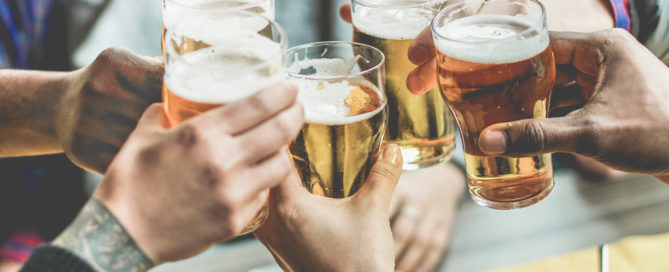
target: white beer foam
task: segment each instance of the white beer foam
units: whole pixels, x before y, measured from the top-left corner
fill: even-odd
[[[340,125],[349,124],[362,121],[370,118],[378,114],[385,108],[385,103],[374,111],[353,116],[348,116],[351,110],[345,101],[353,90],[358,86],[365,86],[376,91],[378,97],[382,99],[383,95],[379,89],[370,82],[362,78],[354,78],[346,80],[336,81],[327,81],[294,77],[290,77],[291,81],[299,87],[298,100],[302,103],[305,113],[305,119],[307,123],[330,125]],[[346,61],[342,59],[315,59],[309,60],[296,61],[288,69],[289,73],[297,74],[300,70],[311,67],[315,68],[315,73],[308,76],[314,78],[325,77],[344,76],[350,73],[355,61]]]
[[[234,11],[244,9],[249,10],[253,10],[253,7],[261,7],[264,12],[260,14],[274,21],[275,17],[275,10],[272,0],[265,0],[261,1],[255,0],[183,0],[177,1],[171,0],[167,0],[163,12],[163,26],[169,29],[183,18],[192,16],[203,11],[219,11],[223,12],[228,11]]]
[[[203,40],[214,46],[187,53],[181,56],[174,52],[170,52],[166,69],[165,83],[169,89],[177,95],[191,101],[217,104],[233,102],[249,96],[262,89],[275,84],[285,79],[282,60],[281,46],[268,38],[251,31],[226,31],[224,35],[218,35],[215,42],[211,42],[211,38]],[[255,66],[261,63],[266,69]],[[172,45],[167,45],[168,50],[173,50]]]
[[[528,59],[537,55],[546,50],[550,42],[548,32],[535,26],[538,19],[534,16],[522,15],[477,15],[455,20],[435,30],[436,32],[447,39],[435,37],[435,44],[439,51],[448,56],[459,60],[477,63],[512,63]]]
[[[403,40],[416,38],[420,32],[430,25],[432,19],[439,8],[435,8],[447,0],[434,0],[430,1],[420,0],[367,0],[360,3],[378,6],[371,8],[358,5],[352,17],[354,26],[366,34],[380,38],[395,40]],[[420,5],[401,8],[397,6],[409,6],[409,5],[420,4]]]

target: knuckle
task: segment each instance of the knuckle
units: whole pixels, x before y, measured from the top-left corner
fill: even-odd
[[[219,181],[224,177],[224,173],[221,167],[216,163],[210,160],[205,162],[201,168],[201,172],[200,177],[202,184],[210,188],[215,188]]]
[[[523,153],[532,153],[536,152],[540,153],[544,151],[545,147],[545,137],[543,129],[540,126],[533,122],[525,122],[520,129],[517,137],[511,137],[510,141],[510,145],[513,150],[517,150]]]
[[[378,161],[371,171],[371,175],[389,179],[394,179],[396,176],[396,171],[394,171],[394,166],[388,162],[382,161]]]
[[[252,106],[259,114],[263,116],[267,116],[271,114],[271,111],[269,106],[265,98],[261,94],[257,94],[255,95],[254,95],[249,98],[249,102]]]
[[[399,225],[393,226],[392,231],[393,236],[395,241],[406,241],[410,239],[412,235],[411,231],[409,230],[411,229],[406,226]]]
[[[287,143],[291,141],[292,139],[292,127],[291,123],[294,121],[289,118],[289,116],[281,115],[280,117],[275,120],[274,121],[274,126],[277,131],[277,135],[281,141]]]
[[[202,133],[201,129],[197,126],[191,123],[186,122],[188,123],[184,123],[176,133],[175,138],[176,143],[180,146],[184,148],[189,148],[202,143]]]
[[[598,123],[590,117],[585,117],[581,118],[577,121],[576,125],[580,132],[576,135],[575,148],[580,154],[588,156],[598,156],[601,152],[601,146],[597,136],[602,134],[599,130]]]
[[[98,55],[95,62],[106,63],[116,63],[121,59],[125,58],[126,53],[127,54],[128,50],[120,47],[112,47],[104,50]]]

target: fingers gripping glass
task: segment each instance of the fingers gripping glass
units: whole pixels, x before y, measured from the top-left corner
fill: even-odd
[[[545,198],[553,188],[553,171],[550,154],[521,158],[498,157],[486,156],[478,147],[479,134],[487,127],[494,124],[525,119],[546,118],[552,89],[555,81],[555,61],[550,47],[544,8],[537,0],[487,0],[483,1],[451,1],[435,18],[432,25],[434,41],[437,48],[438,82],[442,95],[455,115],[461,133],[465,151],[466,169],[470,193],[475,201],[484,206],[497,209],[511,209],[529,206]]]
[[[314,194],[336,198],[350,197],[361,188],[378,156],[386,125],[387,115],[384,88],[384,54],[377,49],[366,45],[347,42],[322,42],[303,45],[288,50],[287,61],[289,80],[299,87],[298,97],[305,110],[305,124],[297,139],[290,147],[290,151],[305,187]]]
[[[176,126],[195,116],[210,110],[236,101],[251,95],[266,87],[272,86],[285,79],[284,65],[287,42],[285,33],[278,24],[258,14],[240,11],[234,12],[203,12],[190,14],[182,18],[168,29],[165,36],[166,63],[163,90],[163,105],[170,126]],[[267,215],[266,206],[242,234],[253,231],[263,222]]]

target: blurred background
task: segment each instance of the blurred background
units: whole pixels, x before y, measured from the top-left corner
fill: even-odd
[[[662,184],[649,177],[627,175],[605,181],[585,181],[576,171],[563,169],[555,174],[556,188],[547,199],[536,205],[526,209],[510,211],[496,211],[477,206],[468,197],[464,197],[460,205],[450,246],[438,271],[475,271],[509,267],[558,255],[580,252],[586,255],[563,255],[575,262],[584,261],[583,271],[599,271],[599,259],[597,254],[599,246],[633,235],[661,234],[669,231],[669,217],[665,215],[669,208],[669,190]],[[123,46],[143,55],[160,56],[161,12],[160,0],[111,0],[79,47],[75,51],[72,61],[76,67],[82,67],[92,62],[101,51],[111,46]],[[352,40],[352,27],[340,20],[337,7],[348,0],[277,0],[277,21],[288,31],[291,46],[315,41],[334,40]],[[154,271],[280,271],[267,251],[251,237],[216,247],[200,256],[182,262],[161,266]],[[517,268],[513,271],[563,271],[558,264],[549,265],[539,269]],[[86,174],[87,191],[92,191],[101,177],[93,174]],[[618,271],[644,271],[639,266],[630,270],[623,269]],[[323,243],[330,243],[327,237],[323,237]],[[103,0],[84,0],[92,3]],[[618,257],[627,254],[623,249]],[[629,253],[639,249],[631,248]]]

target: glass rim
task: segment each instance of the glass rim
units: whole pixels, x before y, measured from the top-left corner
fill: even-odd
[[[430,27],[432,32],[434,36],[439,38],[445,40],[451,41],[456,43],[465,44],[499,43],[515,39],[518,37],[522,36],[533,30],[533,28],[529,28],[510,37],[498,40],[488,41],[469,41],[455,40],[445,36],[437,30],[437,21],[443,17],[452,10],[448,8],[465,2],[459,2],[454,4],[447,4],[433,19]],[[536,0],[527,0],[538,5],[541,10],[541,14],[537,20],[531,26],[535,26],[543,24],[545,25],[546,19],[546,10],[544,5],[540,1]],[[547,28],[545,31],[548,32]],[[485,0],[486,2],[490,0]]]
[[[169,2],[174,3],[182,7],[184,7],[194,9],[211,9],[211,7],[209,7],[201,5],[193,4],[191,4],[187,3],[192,1],[184,0],[165,0],[165,3]],[[255,6],[256,5],[265,1],[275,1],[273,0],[257,0],[253,1],[250,1],[246,4],[239,6],[235,7],[231,7],[219,8],[221,9],[232,10],[230,11],[244,10]],[[222,0],[220,1],[224,1],[226,0]]]
[[[347,79],[356,77],[360,77],[373,72],[380,69],[384,66],[386,61],[386,57],[384,53],[379,49],[375,47],[365,44],[351,41],[322,41],[320,42],[316,42],[308,43],[300,45],[290,48],[286,51],[286,56],[288,59],[290,54],[298,51],[314,47],[326,45],[348,45],[352,47],[360,47],[364,48],[369,49],[377,53],[381,56],[379,63],[370,68],[364,70],[356,73],[352,73],[339,76],[321,76],[301,75],[297,73],[293,73],[287,70],[287,76],[298,79],[317,80],[332,80]]]
[[[268,22],[268,26],[277,31],[276,35],[280,38],[278,42],[274,39],[270,39],[280,45],[279,52],[264,60],[262,62],[240,68],[246,70],[257,70],[255,69],[266,67],[268,63],[275,61],[276,59],[285,57],[288,46],[288,39],[287,32],[276,21],[272,20],[261,14],[242,10],[219,10],[215,11],[206,11],[207,15],[215,14],[213,15],[222,14],[230,14],[235,16],[254,17],[259,18]],[[171,34],[175,31],[172,29],[166,29],[164,40],[165,46],[165,52],[166,56],[170,54],[169,49],[169,41]],[[201,14],[196,14],[194,15],[186,16],[179,19],[174,25],[179,25],[188,18],[197,16]],[[230,17],[221,17],[225,19]],[[282,69],[284,68],[285,64],[283,64]]]
[[[396,4],[371,3],[367,0],[368,1],[362,0],[352,0],[351,3],[353,9],[353,5],[360,5],[368,8],[387,9],[411,8],[414,8],[423,6],[431,2],[444,1],[445,4],[449,1],[445,0],[424,0],[419,3]]]

